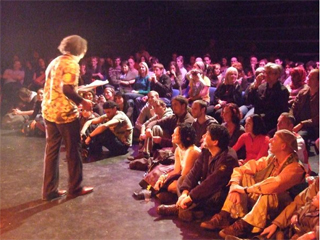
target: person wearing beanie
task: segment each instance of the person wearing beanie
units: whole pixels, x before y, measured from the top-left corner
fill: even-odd
[[[200,223],[202,228],[214,230],[217,229],[223,229],[218,233],[223,238],[228,235],[249,238],[252,234],[259,233],[263,230],[266,225],[268,218],[276,217],[292,200],[289,189],[303,182],[305,178],[305,171],[303,166],[300,162],[296,153],[298,149],[297,141],[295,135],[289,130],[283,129],[276,132],[273,138],[270,139],[269,147],[271,154],[258,160],[250,160],[242,166],[235,168],[232,174],[229,182],[230,188],[227,198],[220,212],[216,214],[208,221]]]

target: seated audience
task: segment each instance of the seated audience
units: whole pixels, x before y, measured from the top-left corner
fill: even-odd
[[[229,188],[227,184],[230,179],[231,174],[234,168],[238,166],[238,162],[233,150],[228,150],[229,140],[229,134],[226,128],[217,124],[213,124],[208,127],[208,129],[204,139],[204,148],[201,154],[190,171],[186,176],[179,179],[178,186],[177,188],[179,197],[175,205],[160,205],[157,209],[157,213],[163,216],[178,215],[180,219],[187,221],[191,221],[194,219],[201,219],[206,214],[212,214],[220,211],[225,198],[226,198]]]
[[[133,128],[130,119],[126,116],[124,112],[117,110],[118,105],[112,101],[108,101],[103,104],[103,107],[105,114],[101,116],[90,121],[86,122],[81,132],[87,136],[85,140],[86,145],[89,146],[89,153],[98,154],[102,154],[102,146],[106,147],[109,151],[109,157],[112,156],[122,155],[127,153],[128,149],[132,144],[132,138]],[[92,132],[85,130],[92,130],[88,127],[92,124],[97,125]]]
[[[300,163],[296,153],[297,149],[297,143],[296,138],[293,133],[287,130],[278,130],[270,141],[270,150],[271,154],[258,160],[252,160],[241,166],[234,169],[229,183],[230,187],[229,193],[220,212],[212,217],[211,220],[201,223],[201,227],[213,230],[222,229],[218,234],[224,238],[228,235],[239,237],[249,237],[251,233],[260,233],[266,226],[268,217],[272,218],[278,215],[292,200],[288,192],[290,188],[303,182],[305,178],[305,172],[303,167]]]
[[[315,69],[310,72],[308,76],[307,85],[308,83],[308,88],[301,90],[294,101],[291,110],[290,108],[290,113],[292,113],[296,120],[297,124],[293,130],[301,135],[307,144],[307,148],[309,148],[308,139],[315,140],[319,137],[319,69]]]
[[[160,99],[161,99],[168,105],[170,105],[172,94],[172,87],[171,80],[168,75],[165,74],[165,70],[162,64],[158,63],[153,65],[154,75],[150,77],[151,86],[151,90],[158,92]]]
[[[237,69],[233,67],[229,67],[226,72],[226,75],[224,81],[218,87],[215,92],[214,97],[214,112],[213,116],[216,118],[219,123],[222,123],[221,112],[222,112],[222,108],[228,103],[234,103],[238,106],[240,106],[242,101],[242,99],[241,101],[242,95],[240,86],[236,81],[238,77],[238,73]]]
[[[285,85],[288,89],[290,95],[289,96],[289,105],[291,106],[299,92],[303,89],[307,87],[305,83],[306,79],[306,73],[303,67],[296,67],[292,69],[290,73],[291,77],[291,81]]]
[[[223,107],[222,114],[223,121],[222,125],[226,127],[228,131],[230,136],[229,147],[233,147],[236,143],[241,135],[245,133],[245,129],[244,128],[240,123],[240,112],[238,106],[233,103],[228,103]],[[246,155],[245,154],[245,148],[244,146],[237,150],[237,155],[239,159],[245,159]]]
[[[119,110],[125,113],[126,115],[130,120],[133,125],[134,123],[134,103],[132,99],[125,99],[124,94],[123,96],[122,92],[119,91],[115,93],[114,100],[115,102],[118,106],[118,110]]]
[[[218,124],[217,120],[216,120],[212,117],[208,115],[206,115],[207,107],[207,103],[201,100],[197,100],[192,103],[191,109],[191,113],[193,117],[195,120],[193,124],[192,125],[196,131],[195,144],[196,146],[200,147],[202,143],[203,139],[204,136],[207,131],[208,126],[212,124]]]
[[[189,81],[189,87],[188,97],[189,95],[188,101],[191,105],[193,101],[198,100],[202,100],[208,103],[209,105],[210,101],[209,91],[210,83],[210,79],[206,76],[205,75],[205,66],[203,62],[201,61],[197,61],[193,66],[192,70],[189,71],[186,75],[186,77]]]
[[[309,240],[316,239],[319,233],[319,177],[316,178],[306,189],[301,192],[295,197],[294,201],[289,204],[272,222],[270,226],[266,227],[260,235],[266,235],[266,239],[270,239],[274,238],[275,234],[278,229],[284,232],[290,233],[289,228],[293,228],[295,231],[289,235],[285,234],[282,239],[297,239],[298,236],[293,236],[297,234],[300,235],[307,234],[305,237],[300,239]],[[296,230],[300,231],[297,233]]]
[[[198,158],[201,152],[200,148],[195,145],[195,139],[196,133],[194,129],[191,124],[181,124],[175,128],[174,132],[172,136],[172,142],[176,147],[174,153],[174,169],[167,174],[161,175],[155,185],[154,190],[158,191],[156,196],[158,197],[161,203],[166,204],[172,199],[176,201],[177,191],[177,182],[179,178],[182,178],[187,175],[194,165],[195,162]]]
[[[37,136],[44,137],[45,135],[45,125],[44,120],[42,116],[42,106],[41,106],[43,98],[43,88],[39,88],[37,92],[37,100],[35,103],[32,115],[30,115],[28,120],[23,124],[22,132],[23,132],[25,136]]]
[[[153,138],[153,145],[151,150],[164,147],[172,147],[171,138],[171,134],[172,136],[174,130],[177,125],[185,122],[192,124],[195,120],[187,110],[187,99],[182,96],[177,96],[172,99],[171,106],[174,114],[170,116],[151,122],[146,125],[146,138]]]
[[[179,90],[179,94],[182,95],[182,86],[184,82],[183,83],[182,75],[178,66],[176,62],[175,61],[171,61],[173,62],[170,62],[169,69],[167,72],[167,75],[170,77],[172,86],[173,89],[177,89]]]
[[[248,103],[253,105],[254,109],[254,113],[262,115],[268,132],[269,131],[275,128],[277,124],[277,120],[280,114],[288,111],[288,107],[289,93],[286,87],[282,85],[279,79],[281,75],[282,66],[272,63],[268,63],[265,67],[265,83],[261,82],[264,80],[264,75],[260,75],[256,77],[254,84],[250,86],[247,99]]]
[[[132,90],[132,82],[133,84],[135,80],[138,75],[138,71],[134,68],[134,70],[130,69],[129,66],[129,60],[132,61],[134,60],[132,59],[127,60],[121,62],[121,71],[118,79],[116,79],[118,84],[119,86],[120,84],[120,91],[125,93],[133,91]],[[134,62],[130,64],[132,65]]]
[[[254,114],[246,119],[245,128],[245,133],[241,135],[236,143],[232,148],[236,151],[240,150],[244,145],[246,150],[246,159],[239,159],[239,165],[243,165],[245,163],[250,160],[257,160],[264,156],[268,155],[269,142],[269,138],[267,135],[266,127],[260,115]]]

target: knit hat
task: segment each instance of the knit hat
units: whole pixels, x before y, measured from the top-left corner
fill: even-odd
[[[298,148],[297,140],[295,135],[290,131],[285,129],[281,130],[279,130],[276,132],[277,136],[283,140],[287,145],[290,149],[296,152],[297,152]]]

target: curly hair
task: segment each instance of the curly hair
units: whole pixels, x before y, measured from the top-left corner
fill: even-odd
[[[189,123],[182,123],[182,124],[178,126],[180,137],[181,145],[186,149],[190,147],[191,145],[195,144],[196,134],[196,132],[193,126]]]
[[[58,48],[61,53],[64,54],[69,53],[73,55],[78,56],[85,53],[87,50],[87,41],[83,38],[77,35],[72,35],[64,38],[61,42]]]

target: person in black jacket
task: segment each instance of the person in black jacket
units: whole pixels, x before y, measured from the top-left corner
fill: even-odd
[[[224,201],[229,191],[228,182],[233,171],[233,168],[239,166],[235,152],[228,148],[229,140],[229,134],[226,128],[218,124],[211,124],[208,128],[204,141],[204,148],[200,156],[189,173],[183,178],[179,179],[177,190],[179,198],[175,205],[160,205],[157,209],[158,214],[163,216],[174,215],[179,215],[179,218],[186,221],[191,221],[195,218],[202,218],[204,213],[208,214],[220,211]]]
[[[256,77],[255,82],[250,86],[247,100],[249,104],[252,104],[254,108],[254,113],[262,115],[264,121],[266,125],[267,130],[269,131],[277,127],[277,120],[282,112],[288,112],[289,108],[288,102],[289,98],[289,93],[286,87],[281,84],[280,79],[282,68],[281,66],[273,63],[269,63],[264,66],[265,70],[265,73],[262,73]]]

